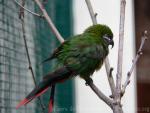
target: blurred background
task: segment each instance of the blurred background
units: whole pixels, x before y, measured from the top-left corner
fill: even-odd
[[[18,17],[19,7],[11,0],[0,0],[0,113],[42,113],[38,100],[33,101],[29,104],[16,110],[15,105],[23,98],[34,88],[33,80],[29,69],[28,68],[28,61],[23,39],[23,34],[21,26],[21,22]],[[108,113],[112,112],[110,108],[94,94],[90,88],[86,86],[84,81],[78,77],[57,85],[56,90],[55,104],[54,113],[102,113],[100,112]],[[39,63],[44,59],[48,57],[49,55],[60,43],[55,37],[49,28],[46,21],[25,12],[25,24],[26,38],[33,69],[36,77],[36,81],[39,82],[44,75],[55,68],[55,61],[39,66]],[[42,0],[47,2],[44,5],[48,13],[61,34],[66,39],[73,35],[81,33],[89,26],[93,25],[86,5],[84,0]],[[150,13],[149,0],[131,0],[127,1],[126,8],[125,33],[124,52],[123,77],[123,82],[125,81],[127,73],[131,69],[132,62],[140,44],[142,31],[146,30],[150,33]],[[144,56],[142,55],[132,76],[130,85],[127,87],[126,92],[122,100],[124,113],[146,113],[150,112],[150,72],[149,74],[150,66],[150,40],[148,40],[143,49]],[[109,25],[114,34],[115,46],[110,52],[109,57],[111,66],[114,67],[113,74],[115,78],[117,63],[118,37],[119,33],[120,4],[120,0],[111,1],[109,0],[91,0],[95,12],[98,13],[97,19],[99,23]],[[102,90],[108,97],[111,94],[106,75],[105,69],[104,65],[101,70],[94,73],[93,79],[98,88]],[[25,7],[40,14],[41,12],[34,2],[30,0],[26,0]],[[50,91],[41,97],[42,101],[47,108],[48,104]],[[48,113],[46,108],[45,113]],[[19,3],[22,0],[18,0]]]

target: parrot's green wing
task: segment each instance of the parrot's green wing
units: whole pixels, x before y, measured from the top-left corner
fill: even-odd
[[[61,62],[63,64],[78,73],[76,74],[80,74],[81,77],[86,78],[83,76],[90,76],[95,70],[100,68],[102,64],[104,59],[108,53],[103,47],[101,41],[96,38],[92,37],[94,36],[86,35],[78,35],[78,36],[73,38],[72,40],[68,41],[67,41],[55,51],[54,55],[56,56],[60,63]]]

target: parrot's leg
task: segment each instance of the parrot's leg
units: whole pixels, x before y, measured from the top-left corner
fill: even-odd
[[[92,78],[88,77],[89,78],[85,78],[86,83],[84,84],[88,85],[92,83],[93,83],[93,82]]]

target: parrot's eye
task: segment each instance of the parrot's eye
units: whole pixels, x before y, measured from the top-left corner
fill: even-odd
[[[103,37],[104,39],[108,41],[112,40],[112,37],[107,35],[106,33]]]

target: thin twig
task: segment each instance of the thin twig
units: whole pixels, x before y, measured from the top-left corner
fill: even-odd
[[[27,55],[28,62],[29,64],[29,68],[32,74],[33,79],[35,86],[36,84],[36,82],[34,73],[31,65],[31,61],[30,58],[27,44],[26,39],[26,34],[25,36],[26,32],[25,34],[25,28],[24,17],[24,13],[21,7],[20,10],[20,16],[22,27],[23,37],[26,51]]]
[[[24,11],[23,7],[20,7],[20,10],[19,17],[21,21],[23,36],[24,42],[27,56],[28,61],[29,65],[29,69],[31,72],[32,78],[35,86],[37,86],[36,82],[35,77],[31,63],[31,62],[30,58],[27,44],[26,40],[26,36],[25,33],[26,35],[25,30],[24,16]],[[38,98],[40,105],[41,108],[43,113],[44,113],[45,108],[39,96]],[[26,5],[25,4],[25,0],[22,0],[22,6]]]
[[[116,82],[116,88],[115,95],[115,99],[119,104],[121,100],[121,94],[120,96],[121,92],[121,88],[122,74],[122,70],[123,56],[123,50],[124,36],[124,29],[125,15],[125,8],[126,2],[125,0],[121,0],[120,9],[120,18],[119,33],[119,39],[118,54],[118,63],[117,67]]]
[[[111,72],[111,69],[108,57],[106,57],[105,62],[105,66],[108,80],[110,88],[111,88],[112,96],[113,98],[115,94],[115,86],[114,79]]]
[[[147,31],[144,31],[144,32],[141,38],[141,43],[135,58],[133,61],[133,63],[130,70],[127,74],[127,77],[125,82],[122,87],[122,92],[121,90],[122,97],[124,95],[126,88],[129,84],[130,82],[130,78],[133,71],[135,67],[137,62],[142,54],[143,54],[142,50],[146,40],[148,39],[147,36]]]
[[[43,14],[44,15],[40,15],[31,11],[23,6],[18,2],[15,0],[13,1],[25,10],[34,15],[45,18],[46,21],[48,22],[49,26],[56,37],[62,44],[64,41],[63,37],[62,37],[54,25],[50,17],[49,17],[47,12],[42,3],[38,0],[34,0],[39,7]]]
[[[94,25],[98,24],[97,23],[96,16],[98,14],[94,13],[90,0],[85,0],[86,3],[91,17],[93,24]]]
[[[114,83],[114,80],[112,76],[113,68],[110,68],[109,75],[109,82],[110,80],[109,84],[110,86],[113,81]],[[108,97],[113,98],[114,98],[114,94],[113,94],[111,95]],[[113,90],[113,93],[115,92],[115,85],[114,88],[114,89],[110,89]],[[109,88],[113,88],[113,87],[111,87]]]
[[[64,41],[63,37],[62,37],[54,25],[46,10],[43,5],[39,0],[34,0],[39,7],[42,12],[44,17],[48,23],[49,26],[56,37],[62,44]]]
[[[110,70],[111,70],[108,57],[106,57],[105,62],[105,66],[107,74],[107,76],[111,90],[113,96],[114,95],[115,85],[114,81],[113,76],[109,76],[110,74]],[[85,0],[86,3],[91,17],[92,21],[94,25],[98,23],[97,22],[96,17],[97,13],[94,13],[90,0]]]
[[[106,96],[97,88],[93,82],[94,81],[90,78],[89,77],[86,81],[86,83],[89,87],[90,85],[90,87],[93,91],[94,93],[95,91],[95,94],[109,106],[111,107],[109,108],[113,108],[113,102],[114,104],[113,100],[112,100]]]
[[[30,10],[21,5],[18,1],[17,3],[17,0],[14,0],[14,2],[26,11],[32,14],[33,15],[37,16],[38,17],[43,18],[43,15],[41,15]]]

